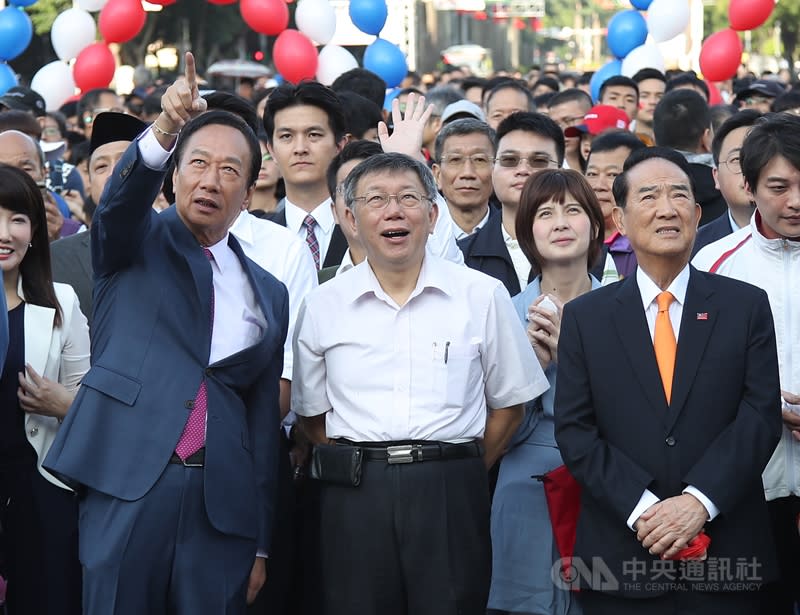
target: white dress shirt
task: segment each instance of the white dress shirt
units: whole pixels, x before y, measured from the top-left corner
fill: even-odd
[[[292,349],[292,340],[294,327],[300,306],[307,293],[318,286],[317,272],[313,259],[306,243],[286,228],[280,225],[253,215],[246,211],[241,213],[229,230],[238,240],[245,254],[257,264],[276,278],[287,287],[289,298],[289,322],[286,342],[284,348],[284,363],[282,378],[291,381],[293,360]]]
[[[491,207],[489,207],[485,215],[475,226],[470,233],[463,230],[462,228],[455,224],[453,225],[454,237],[456,241],[459,241],[474,234],[484,227],[489,218],[491,211]]]
[[[690,268],[688,263],[666,290],[673,295],[674,299],[669,307],[669,316],[676,340],[679,344],[679,334],[683,311],[690,275]],[[651,339],[654,340],[655,324],[658,312],[657,297],[662,291],[639,266],[636,272],[636,279],[640,292]],[[627,525],[632,529],[634,524],[645,511],[660,500],[657,496],[646,488],[627,521]],[[690,485],[682,491],[693,495],[701,502],[708,512],[709,520],[713,520],[719,513],[719,509],[714,505],[712,501],[695,487]]]
[[[285,207],[286,227],[305,243],[307,235],[307,229],[303,226],[303,222],[309,213],[316,221],[314,231],[319,247],[319,258],[320,268],[322,268],[329,248],[335,224],[333,216],[330,197],[314,208],[310,213],[296,205],[286,198]]]
[[[459,227],[453,221],[449,210],[445,200],[440,194],[437,194],[436,202],[438,209],[438,217],[433,231],[430,236],[426,245],[429,253],[455,263],[463,265],[464,261],[463,254],[456,242],[455,234]]]
[[[520,246],[518,240],[512,238],[501,223],[501,226],[503,239],[510,256],[517,276],[519,281],[520,289],[524,289],[528,286],[528,281],[531,271],[531,265]]]
[[[294,352],[296,356],[291,406],[298,415],[309,417],[326,413],[327,437],[374,442],[413,440],[460,442],[483,437],[488,409],[504,408],[529,401],[540,395],[549,385],[525,336],[521,334],[510,297],[500,281],[426,253],[417,283],[406,304],[400,307],[384,292],[367,261],[309,293],[301,310],[295,331]]]

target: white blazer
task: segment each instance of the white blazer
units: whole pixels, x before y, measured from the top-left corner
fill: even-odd
[[[62,311],[62,324],[57,329],[54,325],[56,309],[25,303],[24,311],[24,330],[25,360],[38,374],[63,385],[70,391],[76,390],[90,365],[90,345],[87,321],[80,309],[78,298],[71,286],[55,282],[55,292]],[[44,469],[41,464],[54,440],[59,427],[58,419],[28,412],[25,421],[26,437],[36,451],[38,469],[44,478],[53,484],[65,489],[70,489]],[[20,279],[18,294],[24,299]]]

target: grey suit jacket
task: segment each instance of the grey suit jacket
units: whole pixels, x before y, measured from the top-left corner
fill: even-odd
[[[69,284],[75,291],[78,297],[81,310],[91,326],[93,305],[92,296],[93,280],[90,244],[91,234],[88,230],[56,241],[51,244],[51,262],[54,281]]]

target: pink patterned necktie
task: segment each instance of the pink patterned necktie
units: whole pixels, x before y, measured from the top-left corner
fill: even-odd
[[[204,376],[193,403],[192,409],[175,450],[179,457],[184,461],[193,454],[205,446],[205,436],[207,405],[207,390],[206,381]],[[210,310],[211,316],[210,326],[213,332],[214,310],[214,290],[212,281]],[[213,261],[213,253],[207,248],[203,248],[205,254],[209,261]]]
[[[315,263],[316,269],[320,270],[320,253],[319,244],[315,234],[314,228],[317,223],[314,217],[309,214],[303,219],[303,226],[306,230],[306,241],[311,252]]]

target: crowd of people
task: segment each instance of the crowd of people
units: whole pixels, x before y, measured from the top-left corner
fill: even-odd
[[[608,78],[593,101],[589,74],[578,76],[548,65],[525,76],[499,73],[485,80],[451,68],[427,84],[414,73],[390,96],[379,76],[354,68],[328,87],[312,81],[261,88],[244,79],[237,92],[205,89],[189,53],[184,74],[169,85],[142,83],[127,97],[101,88],[50,112],[37,92],[19,85],[0,97],[0,401],[0,563],[7,615],[204,613],[549,615],[725,613],[793,615],[800,596],[800,367],[793,342],[800,320],[800,117],[800,91],[776,75],[742,75],[721,87],[724,102],[711,106],[709,85],[692,73],[651,70]]]

